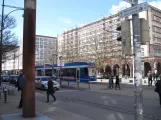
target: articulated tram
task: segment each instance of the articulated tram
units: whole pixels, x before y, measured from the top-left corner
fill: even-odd
[[[96,79],[96,68],[94,63],[88,62],[73,62],[69,63],[65,63],[64,66],[60,66],[54,65],[54,68],[52,65],[44,66],[36,66],[36,75],[39,76],[43,75],[48,76],[52,76],[53,74],[58,77],[56,78],[61,78],[63,80],[70,81],[74,81],[72,82],[79,80],[81,82],[95,81]]]

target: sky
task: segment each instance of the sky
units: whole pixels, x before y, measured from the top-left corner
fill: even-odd
[[[51,36],[56,37],[58,33],[59,34],[60,34],[64,31],[78,27],[102,18],[105,16],[109,16],[109,15],[117,13],[121,10],[125,9],[131,5],[127,3],[122,0],[37,0],[37,4],[36,23],[36,34],[39,35]],[[10,14],[11,16],[15,17],[17,25],[15,29],[14,27],[13,33],[14,31],[18,37],[24,36],[23,35],[23,19],[22,14],[23,16],[23,11],[19,10],[14,12]],[[18,7],[22,7],[23,9],[24,4],[24,0],[5,0],[5,5],[15,6]],[[140,3],[145,1],[154,6],[161,9],[161,0],[139,0]],[[6,14],[15,9],[5,7],[5,14]],[[3,8],[1,7],[0,7],[1,10]]]

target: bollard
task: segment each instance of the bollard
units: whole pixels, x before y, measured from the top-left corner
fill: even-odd
[[[68,81],[68,88],[69,86],[69,79]]]
[[[7,88],[5,86],[4,91],[4,101],[6,104],[7,100]]]
[[[60,88],[62,84],[61,78],[60,79]]]
[[[90,80],[88,83],[89,91],[90,89]]]
[[[2,87],[0,85],[0,100],[1,98],[2,93],[1,95],[2,90]]]
[[[79,81],[77,81],[77,87],[79,90]]]

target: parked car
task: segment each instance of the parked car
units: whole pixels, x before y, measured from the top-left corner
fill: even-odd
[[[16,85],[18,77],[18,75],[10,75],[9,82],[11,84],[15,84]]]
[[[97,77],[97,79],[102,79],[103,77],[103,75],[102,74],[98,74]]]
[[[9,82],[9,80],[10,76],[8,75],[2,75],[2,81],[5,82]]]
[[[57,90],[59,90],[60,86],[60,84],[51,77],[49,76],[36,76],[35,79],[35,87],[38,88],[43,89],[41,90],[45,90],[49,87],[47,85],[49,77],[51,80],[52,78],[53,83],[53,87]]]

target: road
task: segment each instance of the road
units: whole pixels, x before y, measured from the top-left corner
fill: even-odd
[[[84,83],[80,85],[80,89],[77,89],[77,85],[75,83],[71,83],[69,88],[67,85],[67,83],[63,82],[63,88],[56,92],[57,101],[53,102],[52,98],[50,96],[50,102],[46,104],[48,104],[52,106],[56,106],[57,107],[76,114],[83,116],[92,120],[134,120],[134,105],[133,107],[134,98],[133,94],[131,94],[133,91],[133,87],[129,85],[122,85],[122,89],[120,90],[108,90],[106,89],[106,85],[101,85],[97,84],[91,85],[91,90],[88,90],[88,85]],[[161,120],[161,109],[159,105],[158,95],[154,92],[154,88],[152,87],[144,87],[144,119],[147,120]],[[46,100],[46,91],[36,90],[36,98],[38,101],[45,102]]]

